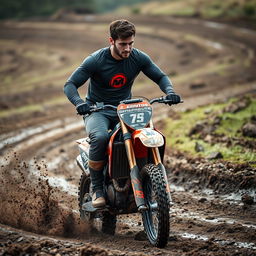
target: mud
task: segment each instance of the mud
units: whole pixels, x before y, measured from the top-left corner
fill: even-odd
[[[93,223],[84,223],[80,221],[76,194],[81,172],[75,162],[78,151],[74,141],[85,136],[81,119],[75,115],[74,109],[63,96],[62,88],[66,79],[87,54],[94,50],[107,45],[107,35],[103,36],[112,17],[92,17],[86,21],[81,17],[69,17],[68,21],[47,21],[1,22],[0,27],[0,58],[1,68],[0,73],[3,83],[0,87],[0,105],[5,114],[0,116],[0,170],[0,255],[178,255],[256,255],[256,206],[255,187],[256,181],[255,170],[248,164],[237,165],[219,160],[212,162],[207,159],[194,159],[169,147],[165,161],[174,205],[171,210],[171,226],[169,242],[166,248],[158,249],[151,246],[144,235],[140,214],[118,216],[117,234],[113,237],[100,233],[100,221],[96,219]],[[161,119],[174,114],[178,119],[179,111],[195,107],[202,104],[213,103],[234,96],[255,92],[255,43],[256,35],[255,31],[229,25],[195,20],[137,16],[130,19],[139,27],[135,46],[149,53],[159,66],[171,76],[176,90],[184,99],[184,103],[172,111],[167,107],[155,106],[156,125],[161,129]],[[163,95],[161,91],[147,80],[147,89],[140,84],[147,79],[142,75],[138,77],[138,85],[134,87],[134,94],[151,97]],[[245,140],[241,145],[249,146]],[[35,104],[40,108],[33,108]],[[32,107],[24,110],[26,106]],[[86,30],[87,36],[83,36]]]

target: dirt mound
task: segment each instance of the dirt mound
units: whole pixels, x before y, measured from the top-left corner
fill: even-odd
[[[4,233],[0,228],[0,238],[1,246],[0,251],[1,255],[43,255],[65,255],[96,256],[113,256],[122,255],[121,252],[115,251],[117,252],[107,250],[102,248],[96,247],[90,244],[85,244],[81,242],[74,243],[62,240],[50,239],[42,236],[40,240],[37,237],[26,234],[21,235],[17,232],[8,232]]]
[[[166,165],[169,170],[171,182],[178,185],[185,185],[189,189],[195,188],[200,189],[210,188],[219,193],[226,193],[226,194],[239,191],[240,190],[245,190],[256,189],[256,174],[255,176],[256,169],[252,167],[248,164],[237,164],[229,162],[221,161],[221,160],[213,162],[209,160],[202,158],[195,158],[188,156],[183,153],[179,152],[171,152],[166,160]]]

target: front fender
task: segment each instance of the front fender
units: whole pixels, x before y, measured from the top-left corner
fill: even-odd
[[[143,129],[139,129],[133,132],[132,137],[135,141],[135,139],[139,139],[145,147],[155,148],[156,147],[160,147],[164,145],[164,139],[162,135],[157,131],[150,128],[141,128]]]

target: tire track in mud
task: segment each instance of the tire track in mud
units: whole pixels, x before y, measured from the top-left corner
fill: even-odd
[[[80,121],[71,126],[55,125],[49,126],[45,125],[43,129],[29,129],[30,132],[23,131],[20,141],[15,137],[13,149],[6,148],[5,155],[12,155],[4,167],[13,168],[12,172],[17,180],[10,183],[5,183],[2,187],[14,186],[22,189],[16,193],[11,192],[11,196],[18,198],[14,201],[13,210],[17,214],[12,217],[20,219],[18,224],[17,220],[3,219],[2,213],[1,222],[35,232],[54,235],[69,236],[86,235],[92,230],[88,224],[80,224],[76,195],[80,169],[74,165],[75,156],[78,152],[75,146],[75,140],[81,132],[76,133],[83,125]],[[220,195],[207,191],[210,196],[201,191],[194,193],[185,188],[171,185],[174,202],[174,206],[171,210],[171,232],[170,240],[193,244],[213,244],[222,250],[226,246],[240,250],[248,250],[252,252],[256,250],[256,241],[252,239],[256,231],[255,218],[244,215],[244,219],[235,218],[233,213],[241,211],[241,201],[236,202],[226,199],[219,199]],[[143,230],[139,214],[134,216],[120,216],[118,223],[117,239],[120,239],[117,249],[122,245],[124,237],[128,236],[128,242],[133,243],[134,237],[144,244],[147,242],[144,236],[135,236]],[[99,232],[95,233],[88,241],[107,248],[111,245],[109,239],[99,240]],[[23,158],[23,164],[13,166],[13,161],[19,162]],[[19,206],[20,196],[25,196],[25,201],[21,200],[23,206]],[[63,160],[66,167],[64,173],[62,168]],[[27,206],[32,203],[33,209]],[[96,220],[96,228],[100,226]],[[217,204],[219,209],[213,209]],[[244,234],[238,236],[237,232]],[[33,195],[33,200],[28,195]],[[8,207],[12,206],[9,201]],[[137,250],[139,246],[136,241]],[[167,251],[173,249],[168,247]],[[27,154],[22,153],[23,149]],[[65,139],[60,141],[65,135]],[[69,180],[72,175],[73,179]]]

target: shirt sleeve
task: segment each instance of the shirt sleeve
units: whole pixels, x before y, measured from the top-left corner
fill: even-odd
[[[142,53],[141,57],[142,72],[153,81],[158,84],[160,88],[165,94],[169,94],[174,92],[171,80],[169,78],[151,59],[147,54],[143,53]]]
[[[77,105],[84,102],[81,98],[78,92],[78,88],[80,87],[93,75],[95,68],[96,63],[95,62],[94,57],[90,55],[83,62],[72,74],[68,79],[64,86],[64,92],[72,104]]]

